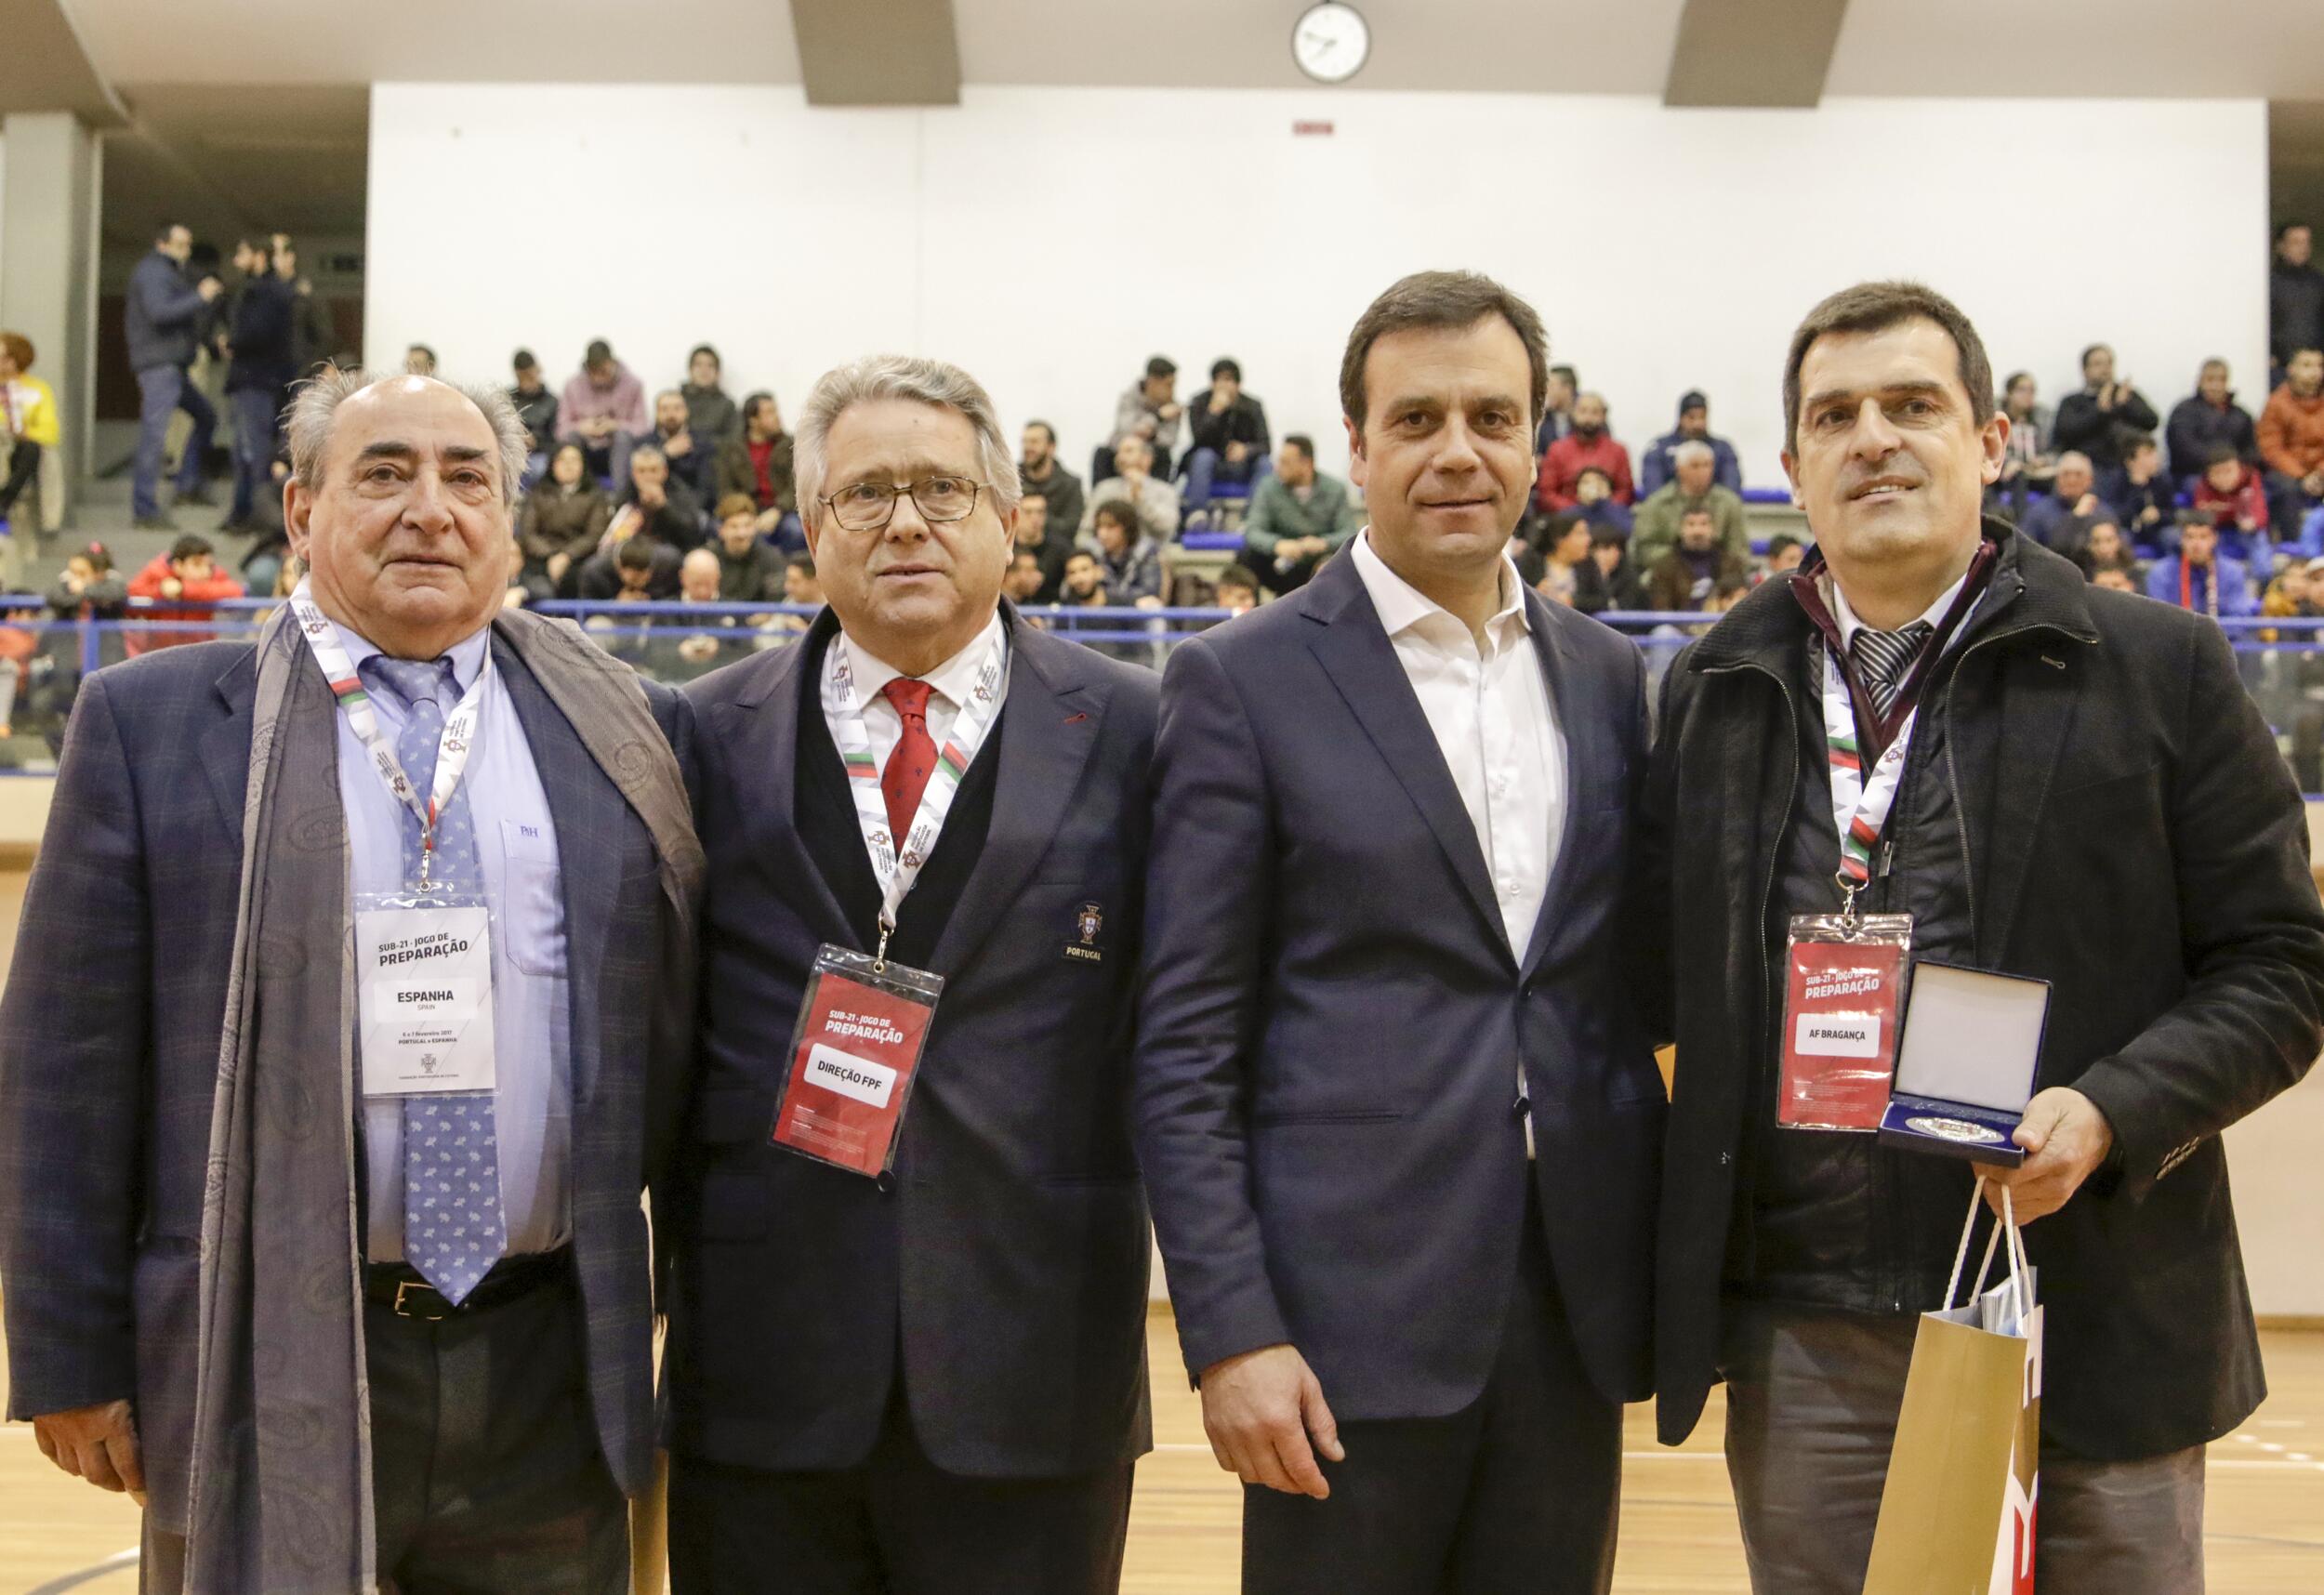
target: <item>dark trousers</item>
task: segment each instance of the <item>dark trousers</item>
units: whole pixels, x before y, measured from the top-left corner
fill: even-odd
[[[948,1473],[927,1458],[901,1398],[892,1403],[873,1453],[861,1467],[835,1471],[785,1472],[734,1466],[681,1455],[672,1457],[668,1511],[671,1595],[1110,1595],[1118,1588],[1131,1492],[1132,1464],[1055,1479],[986,1480]]]
[[[435,1324],[398,1316],[390,1307],[367,1302],[364,1316],[379,1580],[385,1595],[622,1595],[629,1591],[628,1507],[603,1461],[589,1404],[578,1286],[568,1277],[498,1305],[466,1311]],[[145,1538],[141,1588],[158,1592],[181,1588],[185,1540],[149,1530]]]
[[[159,511],[156,494],[167,428],[176,410],[184,409],[193,425],[181,455],[177,485],[180,496],[192,493],[202,481],[203,459],[209,448],[217,418],[212,406],[180,366],[165,364],[141,369],[136,374],[140,394],[140,431],[134,457],[132,482],[132,511],[138,517],[154,517]]]
[[[1546,1248],[1538,1206],[1531,1203],[1497,1366],[1477,1402],[1446,1418],[1345,1422],[1339,1427],[1347,1459],[1321,1465],[1332,1493],[1325,1501],[1246,1485],[1242,1588],[1245,1595],[1604,1595],[1614,1564],[1621,1454],[1621,1410],[1591,1384],[1573,1340]]]
[[[26,438],[14,439],[6,459],[5,481],[0,481],[0,520],[7,520],[20,497],[36,478],[42,455],[41,445]]]
[[[238,526],[250,521],[260,494],[271,488],[271,469],[277,452],[277,423],[281,409],[281,393],[273,389],[241,389],[228,395],[234,424],[234,481],[229,521]]]

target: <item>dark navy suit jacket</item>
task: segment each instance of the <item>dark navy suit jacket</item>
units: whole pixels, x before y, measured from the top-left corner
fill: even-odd
[[[235,929],[257,653],[247,642],[219,641],[160,650],[91,676],[73,707],[46,831],[26,898],[0,1021],[0,1281],[4,1285],[12,1418],[134,1398],[152,1509],[162,1528],[183,1533],[195,1382],[198,1255],[217,1063]],[[661,994],[662,893],[651,836],[512,649],[495,639],[495,663],[526,732],[559,837],[571,980],[573,1245],[585,1308],[590,1392],[601,1443],[616,1480],[634,1494],[652,1479],[651,1295],[641,1189],[670,1144],[689,1060],[649,1048],[649,1024]],[[682,757],[690,715],[673,692],[647,686],[655,717]],[[337,978],[327,952],[313,967]]]
[[[951,816],[961,822],[989,758],[990,818],[972,860],[946,861],[952,822],[901,914],[896,957],[940,871],[958,892],[928,948],[913,953],[946,980],[908,1103],[892,1176],[878,1183],[773,1147],[769,1139],[800,1000],[820,943],[870,950],[832,881],[871,875],[853,820],[824,826],[800,811],[818,777],[803,760],[826,759],[830,788],[845,794],[837,754],[820,722],[812,667],[838,630],[827,610],[800,645],[733,665],[693,684],[698,824],[709,862],[703,938],[700,1093],[668,1196],[676,1250],[667,1372],[673,1449],[733,1465],[787,1470],[850,1469],[871,1452],[900,1383],[920,1446],[944,1470],[986,1478],[1057,1477],[1130,1461],[1151,1445],[1143,1358],[1149,1227],[1129,1135],[1129,1072],[1157,683],[1153,676],[1010,619],[1013,652],[1006,705]],[[1096,907],[1094,949],[1083,945],[1084,905]],[[811,835],[827,836],[841,856],[817,857]]]
[[[1274,1342],[1300,1348],[1340,1420],[1444,1417],[1476,1400],[1493,1365],[1518,1260],[1529,1175],[1538,1183],[1557,1283],[1590,1377],[1610,1399],[1647,1392],[1654,1214],[1666,1099],[1646,1035],[1625,988],[1621,901],[1647,749],[1643,664],[1633,644],[1594,621],[1527,593],[1526,613],[1568,753],[1565,832],[1525,965],[1512,956],[1472,823],[1352,559],[1340,558],[1298,593],[1180,646],[1165,672],[1137,1072],[1139,1141],[1189,1371]],[[1539,1156],[1529,1172],[1515,1102],[1522,1059]]]

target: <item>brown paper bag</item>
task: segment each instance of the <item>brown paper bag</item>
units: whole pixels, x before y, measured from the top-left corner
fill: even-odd
[[[2006,1213],[1994,1238],[2007,1237],[2010,1278],[1983,1293],[1984,1269],[1966,1305],[1952,1307],[1983,1188],[1981,1180],[1944,1308],[1921,1318],[1876,1527],[1864,1595],[2031,1595],[2041,1357],[2041,1315],[2013,1216]]]

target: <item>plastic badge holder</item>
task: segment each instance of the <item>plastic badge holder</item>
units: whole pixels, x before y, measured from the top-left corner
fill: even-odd
[[[1987,1164],[2019,1167],[2027,1155],[2012,1140],[2033,1092],[2051,994],[2050,982],[1924,961],[1915,966],[1901,1038],[1895,1089],[1877,1133],[1881,1143]]]

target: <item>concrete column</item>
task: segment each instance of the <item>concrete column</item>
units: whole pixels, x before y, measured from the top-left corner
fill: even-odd
[[[5,181],[0,181],[0,325],[22,333],[37,350],[36,373],[55,389],[59,410],[63,462],[69,481],[78,483],[86,474],[95,381],[95,329],[102,146],[87,126],[71,112],[13,112],[0,120],[0,158],[6,161]]]

